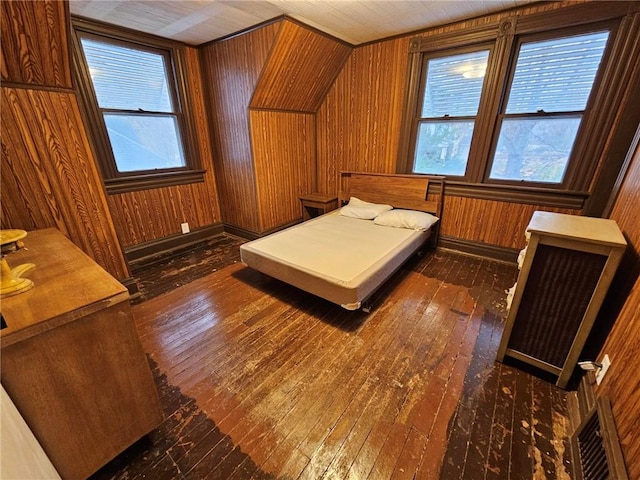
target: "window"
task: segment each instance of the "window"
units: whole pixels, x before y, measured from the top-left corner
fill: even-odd
[[[572,150],[605,48],[610,32],[604,31],[589,34],[522,43],[519,50],[510,89],[503,113],[500,118],[496,145],[489,177],[491,179],[561,184],[565,177]]]
[[[174,52],[170,46],[145,44],[107,35],[97,34],[76,25],[77,38],[76,59],[81,77],[80,86],[90,119],[90,124],[98,152],[98,158],[104,178],[107,191],[111,193],[185,183],[202,180],[202,171],[197,169],[197,161],[193,156],[185,126],[184,102],[178,95],[179,72],[174,63]]]
[[[185,167],[185,162],[179,132],[177,118],[168,81],[166,55],[158,53],[125,47],[89,38],[80,38],[89,70],[98,105],[103,117],[115,159],[117,169],[119,173]]]
[[[447,176],[450,191],[457,195],[581,209],[594,187],[595,175],[605,169],[607,177],[615,178],[614,166],[602,162],[607,138],[617,122],[611,112],[626,101],[617,92],[626,85],[622,72],[628,72],[623,55],[625,38],[634,34],[621,22],[627,13],[623,5],[614,13],[604,6],[599,9],[579,5],[555,13],[543,12],[515,17],[504,17],[500,22],[413,38],[410,44],[409,80],[399,150],[398,172]],[[608,194],[598,186],[600,197]],[[607,20],[596,21],[599,14]]]
[[[422,106],[417,128],[417,135],[413,171],[417,173],[464,176],[466,170],[476,117],[480,101],[489,54],[489,50],[484,49],[468,53],[426,59]]]

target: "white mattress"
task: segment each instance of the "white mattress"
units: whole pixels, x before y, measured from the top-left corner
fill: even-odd
[[[362,220],[338,215],[338,210],[328,214],[262,238],[243,244],[240,249],[242,261],[250,267],[349,309],[355,309],[404,263],[429,237],[429,232],[419,232],[407,229],[375,225],[372,220]]]

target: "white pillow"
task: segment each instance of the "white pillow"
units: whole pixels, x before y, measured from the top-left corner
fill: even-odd
[[[353,206],[354,205],[374,205],[373,203],[367,202],[360,199],[352,196],[349,201],[348,204]]]
[[[369,203],[361,200],[356,197],[351,197],[349,203],[341,208],[339,214],[344,216],[370,220],[375,218],[380,214],[388,211],[394,208],[390,205]]]
[[[393,210],[382,213],[374,218],[374,223],[379,225],[411,229],[419,231],[426,231],[440,219],[428,213],[412,210],[393,209]]]

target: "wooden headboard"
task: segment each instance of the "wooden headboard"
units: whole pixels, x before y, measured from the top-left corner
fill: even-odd
[[[340,206],[347,202],[353,196],[368,202],[389,204],[396,208],[416,210],[432,213],[441,219],[442,212],[444,189],[444,177],[436,176],[392,174],[352,172],[341,172],[339,184],[340,188],[338,195]]]

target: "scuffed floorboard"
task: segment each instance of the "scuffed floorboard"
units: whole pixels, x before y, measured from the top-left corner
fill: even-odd
[[[149,355],[167,419],[162,425],[95,474],[92,479],[323,479],[568,479],[572,476],[568,446],[569,428],[566,393],[544,380],[494,360],[504,324],[504,290],[513,284],[516,274],[515,266],[441,250],[411,259],[377,294],[372,313],[351,312],[251,270],[238,262],[239,238],[224,236],[135,273],[145,293],[133,310],[143,346]]]

